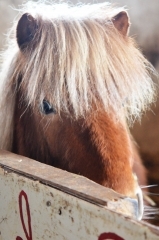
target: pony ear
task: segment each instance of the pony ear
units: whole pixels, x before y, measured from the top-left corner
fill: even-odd
[[[24,14],[23,14],[18,23],[16,32],[17,42],[19,46],[20,49],[24,49],[34,37],[38,27],[36,19],[31,16],[30,14],[26,13]]]
[[[129,21],[129,17],[127,13],[128,12],[123,11],[119,13],[114,17],[113,16],[113,20],[112,20],[114,25],[119,32],[124,36],[126,36],[128,33],[130,23]]]

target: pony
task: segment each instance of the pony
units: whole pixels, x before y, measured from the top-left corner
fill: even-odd
[[[0,81],[0,148],[16,153],[73,173],[82,175],[106,187],[111,188],[121,194],[134,198],[138,197],[141,206],[140,219],[143,213],[142,194],[139,183],[146,180],[145,171],[128,128],[128,124],[132,124],[136,118],[140,118],[142,114],[155,99],[155,87],[149,73],[155,71],[138,49],[133,39],[128,34],[130,24],[128,14],[124,8],[115,8],[109,3],[86,5],[71,5],[64,3],[52,4],[41,2],[29,2],[24,5],[8,36],[8,47],[1,56]],[[139,175],[143,176],[143,181]]]

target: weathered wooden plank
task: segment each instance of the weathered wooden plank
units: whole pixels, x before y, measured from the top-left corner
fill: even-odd
[[[131,217],[137,218],[138,210],[138,204],[136,199],[131,199],[124,196],[108,188],[106,188],[82,176],[74,174],[46,165],[25,157],[1,150],[0,153],[0,164],[6,171],[6,172],[10,171],[14,172],[14,171],[27,177],[32,178],[62,191],[78,197],[90,202],[100,205],[107,206],[108,208]]]

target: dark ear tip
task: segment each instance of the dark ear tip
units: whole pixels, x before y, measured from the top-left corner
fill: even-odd
[[[117,20],[123,17],[123,18],[128,19],[128,15],[126,11],[122,11],[118,13],[114,18],[114,20]]]
[[[128,13],[126,11],[123,11],[119,12],[115,17],[114,15],[113,21],[114,25],[119,31],[120,33],[121,31],[122,35],[126,36],[128,32],[129,26],[130,25]]]
[[[35,18],[31,15],[28,13],[24,13],[26,14],[23,14],[18,23],[17,28],[16,35],[17,39],[17,43],[18,43],[20,49],[24,48],[33,38],[36,32],[37,28],[37,22]]]

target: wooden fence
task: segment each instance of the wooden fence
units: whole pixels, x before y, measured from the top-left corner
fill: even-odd
[[[137,201],[132,199],[127,198],[109,189],[103,187],[81,176],[75,175],[59,169],[54,168],[30,159],[4,151],[0,151],[0,240],[61,240],[134,240],[159,240],[159,229],[151,225],[134,220],[137,216]]]

